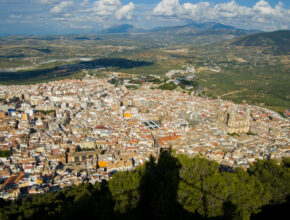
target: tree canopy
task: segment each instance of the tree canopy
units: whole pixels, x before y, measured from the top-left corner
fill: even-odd
[[[9,150],[0,150],[0,157],[10,157],[12,154],[13,153]]]
[[[87,183],[63,189],[57,192],[25,197],[14,201],[8,201],[0,200],[0,219],[39,219],[40,215],[42,219],[81,219],[85,216],[90,216],[94,219],[139,219],[143,218],[156,219],[208,219],[263,219],[265,213],[270,216],[269,210],[277,209],[281,212],[287,213],[290,191],[289,160],[285,159],[280,165],[276,161],[270,160],[257,161],[247,172],[239,168],[229,172],[222,171],[218,163],[199,157],[190,158],[184,155],[174,156],[170,150],[161,150],[158,160],[152,157],[145,164],[132,171],[117,172],[109,182],[104,181],[93,185]]]

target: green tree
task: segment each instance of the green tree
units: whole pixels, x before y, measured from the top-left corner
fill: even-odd
[[[139,189],[142,176],[142,173],[143,167],[139,168],[134,172],[128,172],[130,171],[122,172],[118,172],[114,174],[112,179],[109,183],[109,187],[111,194],[112,192],[112,197],[115,203],[114,210],[115,212],[123,214],[137,207],[138,203],[140,199]]]
[[[255,164],[250,167],[249,172],[252,176],[253,175],[259,179],[264,186],[266,190],[270,192],[272,196],[272,202],[275,203],[280,203],[285,202],[286,197],[290,195],[290,168],[287,167],[282,165],[278,165],[276,160],[258,160]]]
[[[227,186],[219,172],[219,165],[215,162],[204,159],[199,157],[191,158],[183,155],[179,157],[182,166],[180,172],[180,180],[178,190],[178,200],[181,205],[187,210],[192,213],[196,212],[202,216],[207,217],[212,217],[219,216],[223,214],[223,204],[226,199],[226,190]]]
[[[287,158],[283,158],[282,162],[283,166],[288,167],[286,168],[290,168],[290,158],[289,157]]]
[[[0,150],[0,157],[10,157],[12,154],[13,153],[9,150]]]
[[[229,173],[227,172],[222,174],[224,179],[226,183],[227,197],[227,201],[229,201],[236,207],[233,215],[233,219],[250,219],[251,213],[257,213],[260,211],[260,207],[268,203],[271,197],[270,193],[264,190],[262,183],[255,177],[250,175],[246,172],[241,169],[237,169],[234,173]]]
[[[180,165],[178,159],[172,156],[172,152],[171,149],[161,149],[159,157],[157,163],[154,157],[150,157],[149,161],[145,165],[145,169],[140,188],[140,192],[141,196],[140,205],[142,212],[147,218],[161,219],[172,218],[176,215],[178,206],[177,199],[177,191],[179,179],[179,173]],[[150,213],[147,211],[150,210]]]

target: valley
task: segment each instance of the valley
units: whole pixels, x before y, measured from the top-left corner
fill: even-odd
[[[127,27],[126,32],[116,33],[112,29],[104,34],[88,35],[10,37],[1,37],[0,42],[0,84],[18,84],[35,83],[68,78],[81,78],[88,74],[104,77],[113,72],[120,72],[130,74],[134,77],[154,75],[167,81],[166,72],[173,70],[183,70],[189,65],[193,65],[196,71],[192,74],[198,84],[197,90],[203,89],[201,95],[233,101],[237,103],[247,102],[249,104],[259,105],[282,113],[289,107],[290,103],[289,83],[290,77],[289,69],[290,63],[289,47],[290,31],[280,31],[269,33],[250,34],[245,31],[232,29],[214,29],[211,25],[210,30],[203,28],[198,29],[192,25],[187,26],[156,29],[152,32],[131,33]],[[219,38],[214,40],[216,32],[219,32]],[[176,31],[174,37],[170,36],[171,31]],[[204,44],[199,41],[200,37],[204,39]],[[237,33],[235,39],[233,33]],[[182,43],[177,39],[182,39]]]

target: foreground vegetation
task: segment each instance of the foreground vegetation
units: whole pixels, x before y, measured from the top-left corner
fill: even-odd
[[[12,154],[12,152],[8,150],[0,150],[0,157],[6,157],[7,158],[11,156]]]
[[[0,201],[0,219],[39,219],[40,215],[42,219],[81,219],[85,216],[89,216],[93,219],[201,219],[251,219],[265,219],[265,215],[269,217],[288,213],[290,189],[290,160],[286,158],[280,166],[273,160],[256,162],[247,172],[237,168],[232,172],[226,172],[218,163],[198,157],[192,158],[182,155],[175,157],[170,150],[162,150],[158,162],[152,157],[143,167],[138,167],[135,171],[117,172],[109,182],[104,182],[91,185],[87,183],[62,190],[55,193],[47,193],[40,195],[28,197],[11,202],[5,201]]]

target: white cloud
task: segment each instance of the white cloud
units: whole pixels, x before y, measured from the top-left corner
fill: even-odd
[[[82,13],[87,15],[89,17],[93,17],[98,20],[99,20],[110,19],[108,20],[115,19],[121,20],[125,19],[129,20],[133,18],[134,7],[135,7],[133,3],[130,2],[129,4],[122,6],[122,4],[120,0],[97,0],[99,1],[95,1],[92,5],[82,4],[81,3],[82,9],[78,10],[78,13]]]
[[[131,1],[129,4],[125,5],[118,10],[115,14],[117,19],[120,20],[126,19],[128,20],[132,19],[135,6]]]
[[[53,7],[50,11],[51,13],[56,14],[63,12],[63,10],[69,6],[73,5],[73,1],[64,1],[62,2],[61,2]]]
[[[210,3],[206,2],[202,2],[195,4],[190,3],[186,3],[182,5],[180,4],[179,0],[162,0],[153,10],[153,14],[161,16],[168,16],[185,18],[192,17],[199,17],[205,14],[210,8]]]
[[[217,4],[213,7],[211,11],[213,16],[218,19],[219,18],[236,18],[240,16],[240,15],[249,16],[251,15],[251,9],[244,6],[241,6],[234,1],[233,1],[225,3]]]
[[[89,4],[89,0],[83,0],[81,4],[81,6],[84,6]]]
[[[201,2],[195,4],[191,3],[187,3],[181,4],[179,0],[161,0],[153,10],[153,15],[161,17],[176,17],[180,19],[192,20],[201,22],[214,21],[223,23],[233,25],[241,26],[245,28],[258,28],[266,30],[277,28],[281,28],[287,26],[289,29],[290,19],[290,10],[283,7],[283,4],[279,2],[275,7],[271,7],[271,6],[268,2],[264,0],[260,0],[252,7],[241,6],[233,0],[225,3],[215,4],[211,4],[207,1]]]
[[[16,19],[22,18],[24,16],[20,15],[11,14],[10,16],[9,14],[9,18]]]
[[[121,1],[119,0],[99,0],[94,3],[92,9],[94,15],[103,17],[112,16],[121,6]]]
[[[163,0],[154,8],[153,13],[157,15],[166,16],[174,16],[179,13],[180,13],[181,9],[182,6],[180,5],[179,0]]]
[[[109,25],[109,26],[114,25],[117,21],[124,20],[129,20],[133,19],[134,15],[135,5],[131,2],[123,6],[121,0],[95,0],[93,3],[87,0],[77,1],[74,2],[66,0],[61,2],[53,7],[50,11],[54,16],[53,21],[57,21],[59,26],[73,27],[77,28],[83,26],[82,30],[89,27],[93,28]],[[71,6],[68,10],[68,6]]]
[[[59,2],[59,0],[35,0],[38,2],[42,4],[53,4]]]
[[[188,3],[184,3],[186,4],[182,5],[181,10],[179,13],[183,15],[182,16],[186,18],[189,17],[197,17],[200,19],[207,19],[209,15],[208,13],[205,13],[210,10],[210,4],[207,2],[199,2],[201,3],[194,4]]]
[[[269,3],[263,0],[261,0],[255,4],[253,8],[256,12],[263,14],[267,14],[270,15],[272,14],[274,15],[278,12],[273,8],[271,7]]]
[[[88,29],[93,28],[89,25],[81,25],[69,24],[69,27],[76,29]]]

